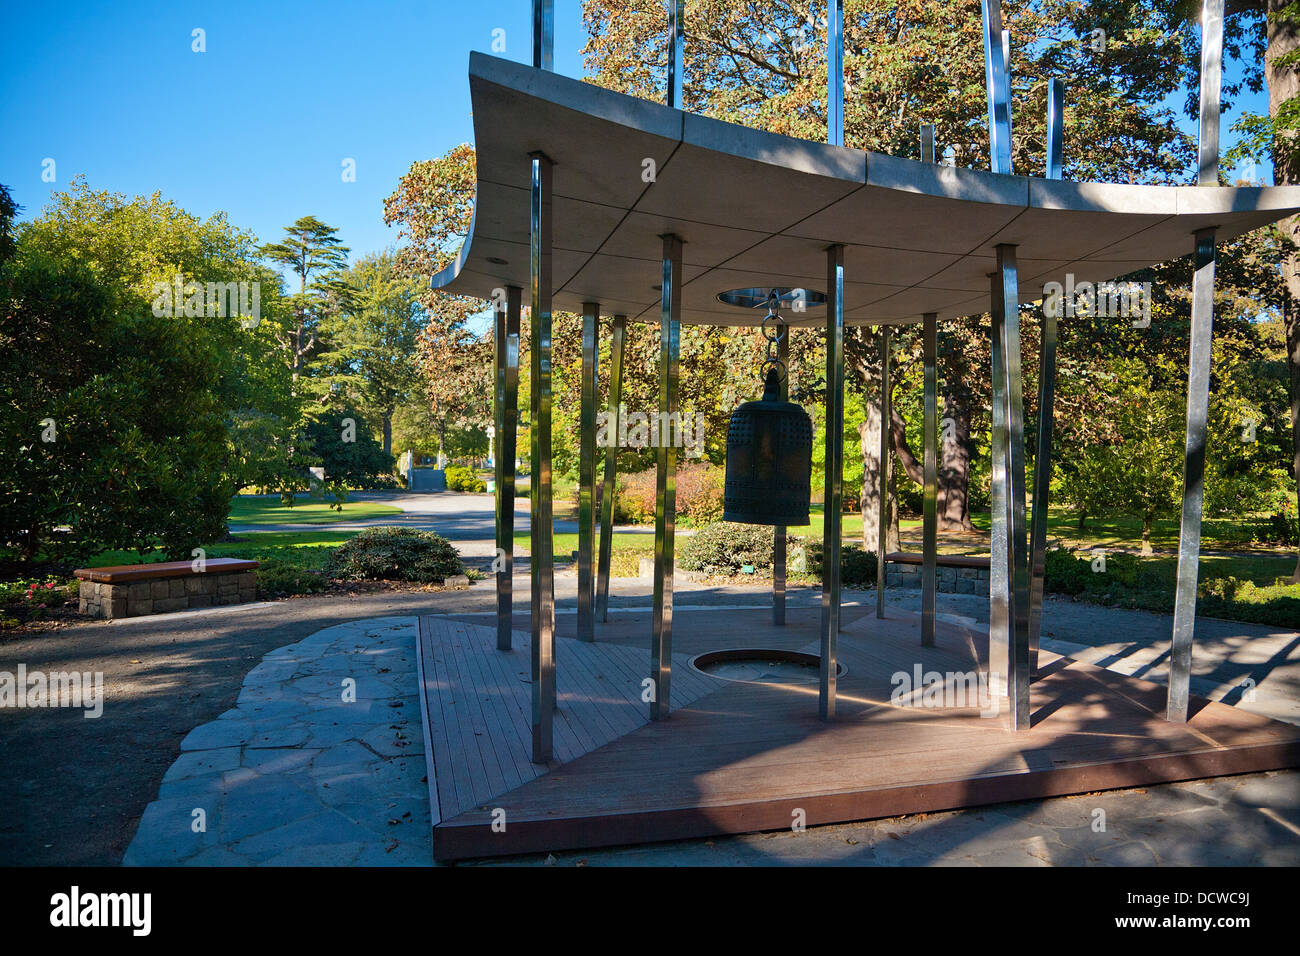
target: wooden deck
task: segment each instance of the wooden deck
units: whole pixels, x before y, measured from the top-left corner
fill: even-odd
[[[1044,653],[1041,678],[1033,684],[1033,727],[1019,734],[1008,731],[1005,715],[981,716],[979,706],[897,706],[890,703],[894,674],[938,673],[954,688],[954,676],[977,670],[986,652],[986,634],[940,622],[934,648],[919,647],[919,616],[893,611],[885,622],[864,617],[840,634],[840,658],[849,670],[839,681],[839,719],[826,725],[817,719],[817,686],[728,682],[695,673],[676,655],[672,717],[648,724],[639,686],[650,665],[647,649],[557,639],[556,760],[542,768],[528,762],[530,688],[527,637],[516,632],[516,650],[498,653],[493,629],[436,618],[422,619],[421,648],[431,755],[431,790],[436,790],[434,856],[447,860],[787,828],[798,810],[813,825],[1253,771],[1300,766],[1300,728],[1196,698],[1188,725],[1164,721],[1164,688]],[[505,810],[505,830],[491,827],[495,808]]]

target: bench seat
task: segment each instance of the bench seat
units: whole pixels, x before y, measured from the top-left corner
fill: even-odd
[[[97,568],[77,569],[74,573],[79,580],[79,609],[83,614],[108,619],[245,603],[255,600],[257,585],[255,573],[258,561],[232,558],[205,559],[198,572],[191,561],[165,562]]]
[[[953,555],[940,553],[936,555],[936,566],[988,570],[990,566],[990,558],[986,556]],[[915,565],[919,566],[923,564],[923,555],[918,553],[898,552],[886,553],[886,561],[902,564]]]

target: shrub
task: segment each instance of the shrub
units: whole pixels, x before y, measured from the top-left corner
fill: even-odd
[[[384,526],[365,530],[335,550],[326,563],[326,574],[341,580],[399,580],[423,582],[442,582],[449,576],[465,573],[460,556],[448,541],[434,532],[390,526]]]
[[[773,532],[772,527],[720,522],[701,527],[682,544],[679,562],[683,569],[714,574],[734,574],[739,572],[742,566],[751,566],[755,569],[771,568],[773,553]]]
[[[281,557],[259,558],[259,566],[255,571],[259,590],[263,595],[273,597],[319,593],[327,587],[327,579],[319,571],[307,568],[290,559]]]
[[[445,469],[445,479],[448,490],[464,492],[474,492],[481,493],[486,491],[486,483],[472,470],[465,467],[451,466]]]
[[[841,583],[846,586],[865,588],[874,586],[876,582],[877,558],[876,553],[849,546],[841,546]],[[824,551],[823,540],[815,538],[796,539],[805,552],[806,567],[808,572],[822,579]]]
[[[676,515],[696,528],[720,521],[723,513],[725,472],[720,466],[699,462],[679,464],[676,479]],[[655,521],[657,505],[657,469],[652,468],[618,477],[614,509],[615,521],[621,524],[651,524]],[[597,507],[601,493],[598,487],[597,496]]]
[[[697,528],[721,521],[724,509],[725,470],[720,467],[705,463],[692,463],[679,467],[676,478],[676,494],[677,512]]]

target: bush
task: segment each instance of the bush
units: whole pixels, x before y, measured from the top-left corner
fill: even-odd
[[[877,553],[850,546],[841,546],[841,583],[846,586],[863,588],[872,587],[876,584],[877,568]],[[822,580],[824,551],[823,540],[815,538],[796,539],[805,552],[807,571]]]
[[[721,521],[724,509],[725,469],[705,463],[691,463],[679,468],[676,477],[676,497],[677,513],[688,520],[696,528]]]
[[[275,597],[318,593],[326,589],[328,583],[326,578],[318,571],[307,568],[290,559],[279,557],[259,558],[259,566],[255,571],[259,590],[264,596]]]
[[[486,483],[472,470],[465,467],[451,466],[445,469],[445,479],[448,490],[464,492],[474,492],[481,493],[486,491]]]
[[[460,556],[448,541],[434,532],[389,526],[366,529],[338,548],[326,561],[326,574],[341,580],[396,580],[440,583],[450,576],[465,573]]]
[[[720,521],[723,515],[725,472],[721,467],[706,463],[693,462],[679,465],[676,478],[676,515],[697,528]],[[614,507],[615,522],[622,524],[653,524],[656,518],[657,500],[657,469],[651,468],[638,472],[619,476]],[[600,488],[596,499],[599,506]]]
[[[700,571],[711,574],[737,574],[743,566],[752,566],[755,570],[771,567],[773,555],[773,529],[767,526],[749,525],[726,522],[719,522],[701,527],[682,544],[679,562],[682,568],[691,571]]]

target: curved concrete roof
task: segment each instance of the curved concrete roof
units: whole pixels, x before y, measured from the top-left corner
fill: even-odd
[[[1021,302],[1039,299],[1048,281],[1103,281],[1192,252],[1194,231],[1214,226],[1223,241],[1300,211],[1300,187],[1213,188],[1084,184],[946,167],[772,134],[672,109],[503,59],[473,53],[469,61],[477,157],[475,223],[456,260],[431,279],[435,288],[487,299],[503,285],[529,286],[530,152],[541,151],[555,161],[553,185],[554,308],[577,311],[585,300],[600,303],[603,312],[645,321],[658,319],[662,234],[677,233],[684,242],[683,322],[695,324],[755,325],[762,314],[719,303],[716,294],[736,287],[804,287],[824,291],[827,245],[845,244],[845,317],[849,324],[909,323],[931,310],[945,319],[987,311],[997,243],[1017,244]],[[783,314],[794,325],[819,322],[825,307]],[[646,159],[654,161],[654,182],[645,182]]]

